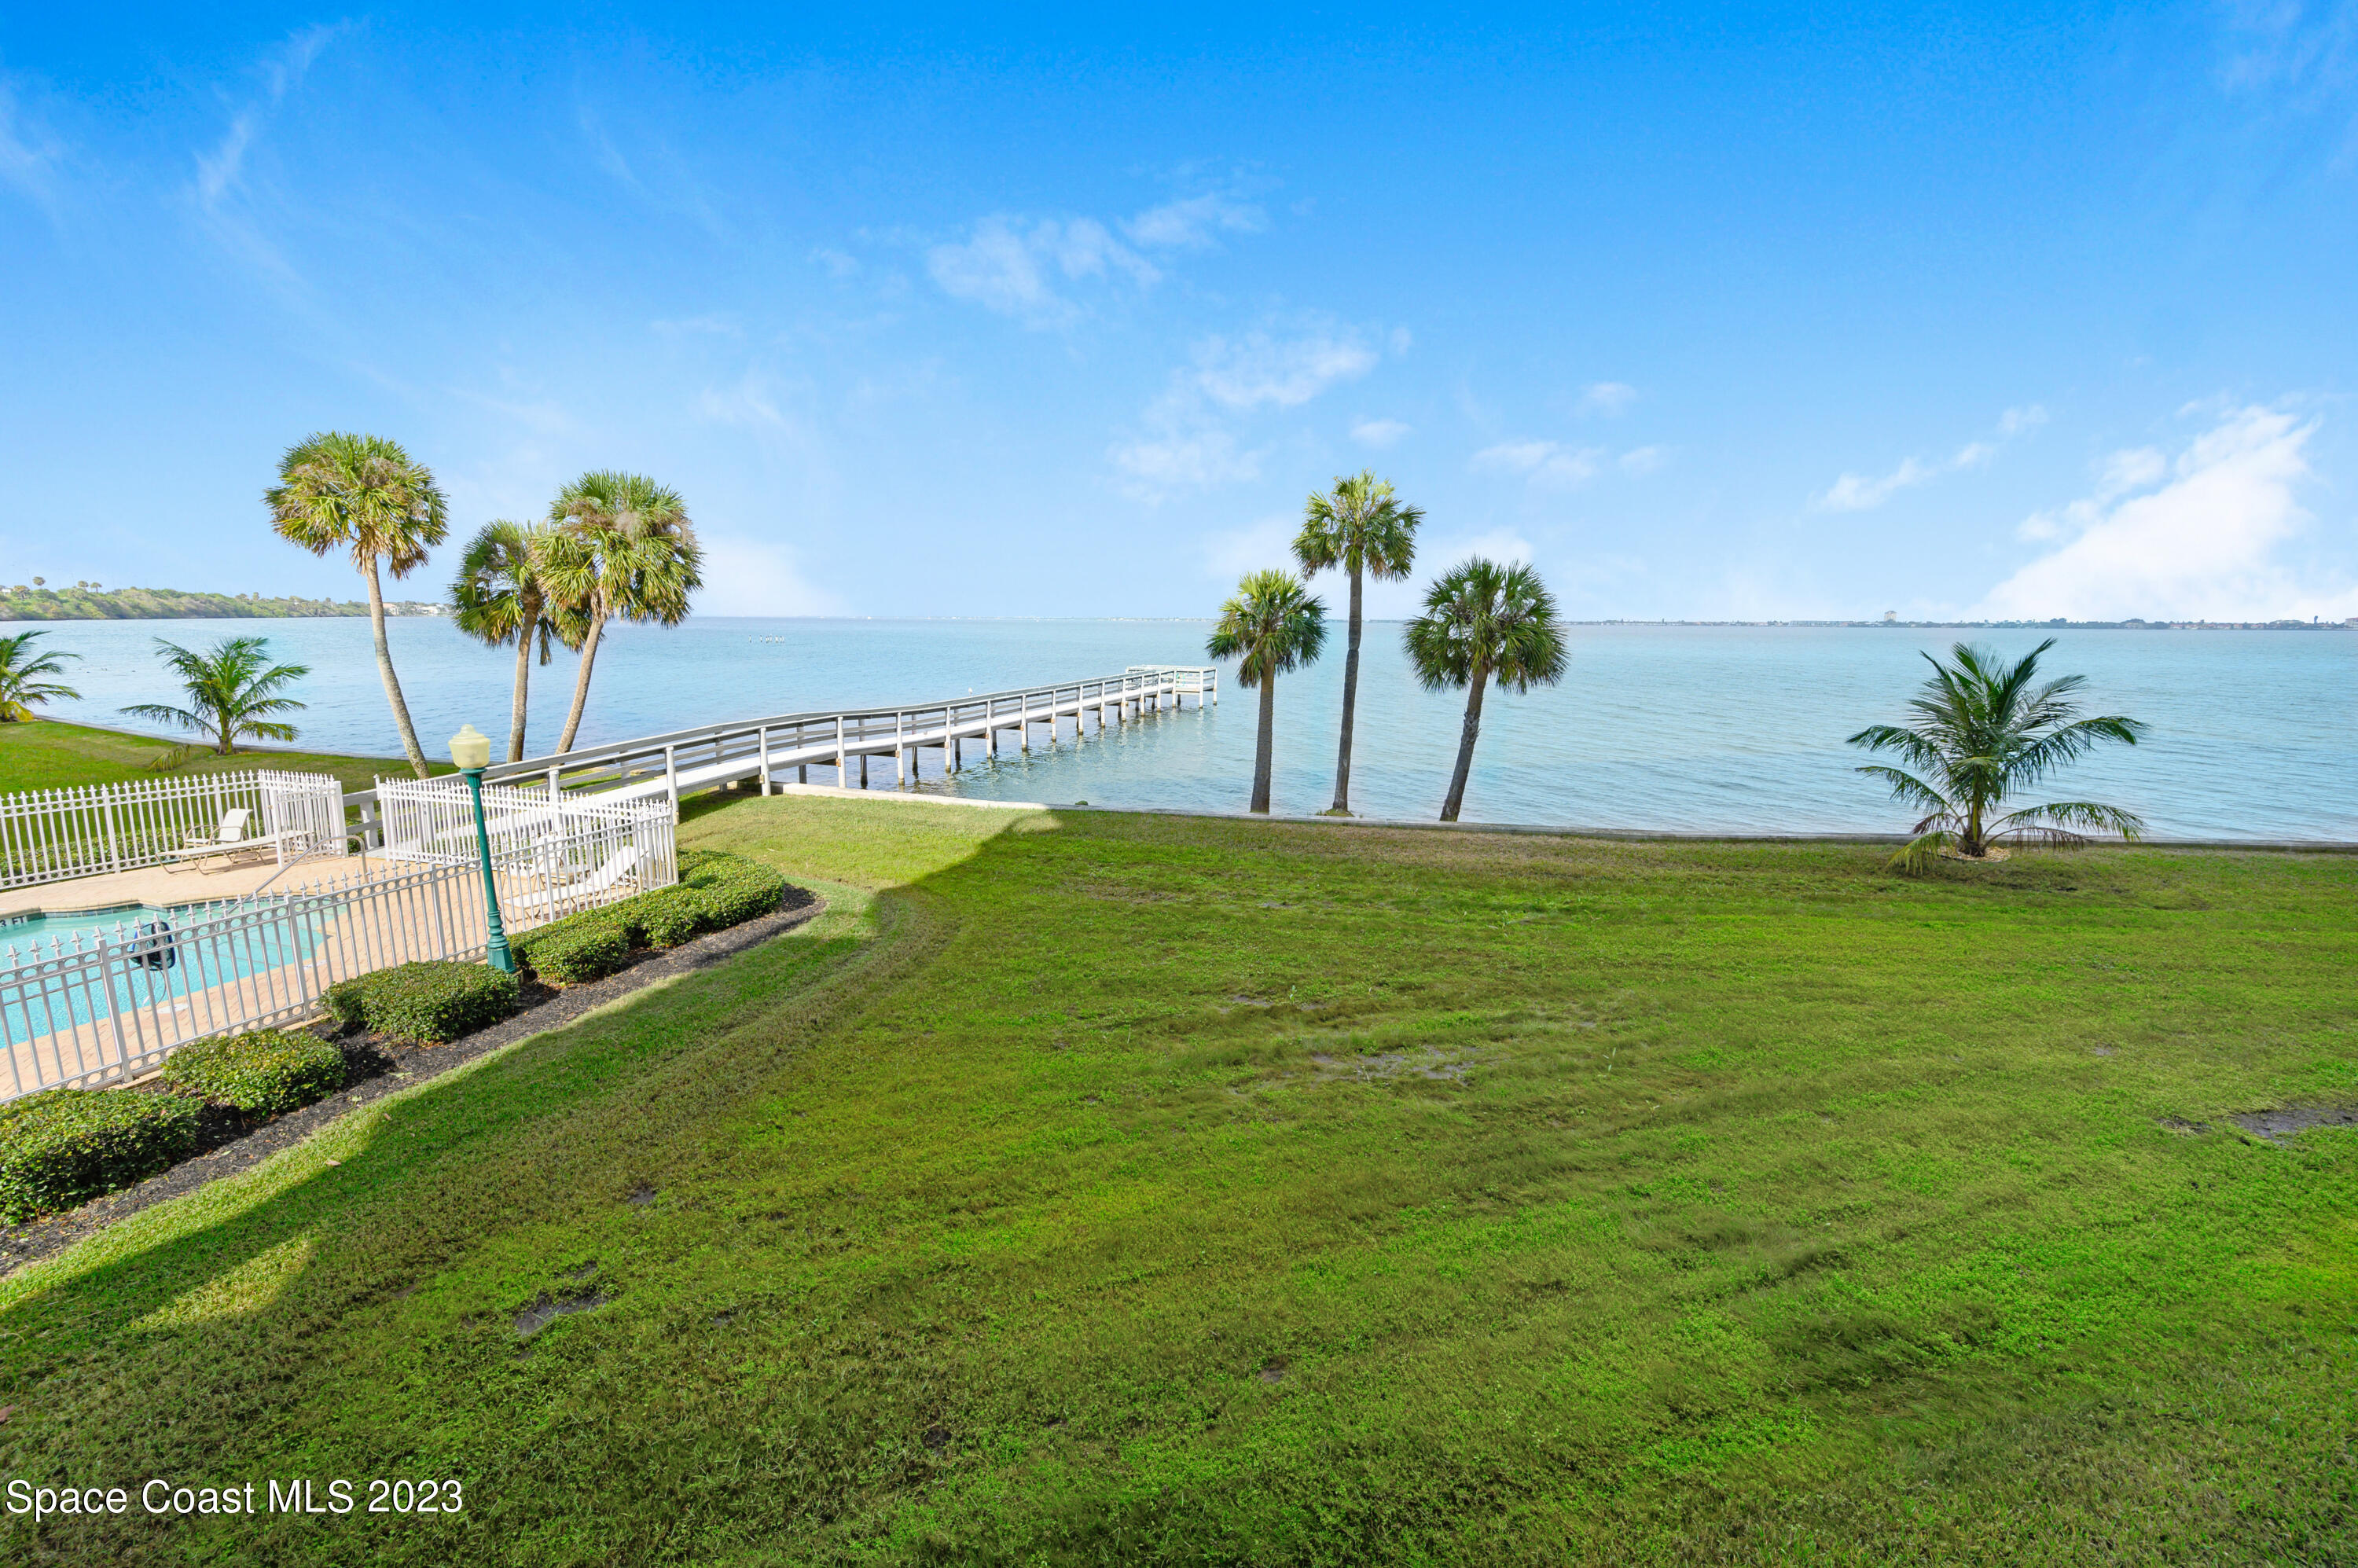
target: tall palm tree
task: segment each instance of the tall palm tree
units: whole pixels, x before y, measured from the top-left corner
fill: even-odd
[[[1421,509],[1399,503],[1391,484],[1365,470],[1357,476],[1336,477],[1330,492],[1308,498],[1303,524],[1293,548],[1306,579],[1322,569],[1337,567],[1349,574],[1350,586],[1347,654],[1333,815],[1348,815],[1348,791],[1362,631],[1363,575],[1381,579],[1405,578],[1413,561],[1415,533],[1423,517]]]
[[[1978,860],[1997,845],[2039,844],[2060,849],[2080,848],[2089,841],[2079,829],[2109,830],[2132,842],[2143,834],[2143,821],[2126,810],[2085,801],[2051,802],[1993,816],[2007,796],[2109,741],[2134,746],[2147,725],[2118,715],[2082,717],[2072,697],[2086,678],[2074,675],[2035,685],[2039,659],[2056,642],[2050,637],[2010,666],[1986,647],[1954,643],[1949,665],[1925,653],[1934,671],[1909,706],[1919,720],[1910,726],[1873,725],[1848,738],[1848,742],[1874,752],[1895,751],[1916,773],[1882,763],[1857,769],[1889,784],[1894,797],[1925,811],[1910,839],[1891,860],[1894,869],[1920,871],[1942,851]]]
[[[1561,680],[1568,663],[1554,600],[1531,566],[1519,562],[1504,567],[1476,556],[1452,568],[1428,590],[1423,613],[1407,623],[1405,648],[1420,680],[1430,691],[1461,687],[1468,691],[1457,759],[1439,820],[1455,823],[1459,817],[1479,730],[1486,687],[1494,679],[1500,687],[1521,695],[1536,685],[1552,685]]]
[[[211,733],[218,754],[234,755],[236,740],[246,737],[292,742],[297,736],[294,726],[265,716],[302,709],[308,705],[280,694],[286,686],[311,673],[308,665],[268,664],[266,638],[249,636],[225,639],[201,653],[160,638],[154,641],[166,666],[180,678],[191,706],[186,708],[161,704],[130,705],[120,709],[124,714],[200,734]]]
[[[35,641],[48,634],[42,630],[31,630],[0,638],[0,722],[20,722],[32,719],[31,707],[61,697],[80,700],[81,693],[66,686],[39,678],[64,674],[61,660],[81,658],[78,654],[60,651],[43,652],[33,647]]]
[[[1220,617],[1206,645],[1209,657],[1238,662],[1238,682],[1248,690],[1259,687],[1260,697],[1255,768],[1249,811],[1266,814],[1271,808],[1275,682],[1277,676],[1314,661],[1322,652],[1326,633],[1325,602],[1309,593],[1305,583],[1282,570],[1269,569],[1244,576],[1236,593],[1222,605]]]
[[[446,530],[446,503],[428,469],[412,460],[398,443],[376,436],[330,432],[314,434],[287,450],[279,466],[280,482],[265,492],[276,532],[320,557],[345,546],[366,582],[377,665],[406,756],[421,780],[430,773],[394,669],[387,636],[379,561],[399,579],[425,562],[428,549],[443,541]]]
[[[549,517],[555,527],[544,548],[545,578],[555,598],[580,620],[580,655],[574,693],[557,751],[570,751],[583,716],[597,651],[607,622],[615,619],[675,625],[687,616],[691,594],[701,587],[699,546],[679,493],[644,476],[594,470],[566,486],[552,503]]]
[[[551,533],[545,525],[498,520],[484,524],[469,543],[449,594],[454,622],[461,632],[495,648],[513,643],[516,648],[508,762],[525,757],[529,675],[535,643],[541,665],[549,664],[554,642],[574,646],[579,632],[579,620],[553,597],[546,580],[545,548]]]

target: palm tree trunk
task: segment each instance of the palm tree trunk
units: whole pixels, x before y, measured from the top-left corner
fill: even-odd
[[[601,639],[606,615],[601,607],[592,617],[582,643],[575,687],[570,707],[557,749],[558,754],[572,749],[577,732],[584,714],[596,654]]]
[[[1461,732],[1461,741],[1454,773],[1440,817],[1441,821],[1453,823],[1458,820],[1470,771],[1470,766],[1479,731],[1481,712],[1488,672],[1486,667],[1477,666],[1469,687],[1469,696]]]
[[[1339,816],[1348,816],[1348,790],[1353,745],[1357,677],[1358,673],[1362,634],[1363,582],[1361,569],[1356,565],[1351,572],[1348,641],[1344,679],[1340,732],[1335,795],[1330,814]]]
[[[518,649],[512,699],[512,726],[507,760],[512,762],[522,761],[526,731],[528,688],[530,660],[538,617],[536,612],[526,618],[518,636]]]
[[[420,780],[429,777],[429,771],[416,737],[393,665],[385,624],[385,614],[377,564],[372,556],[363,572],[368,588],[375,658],[407,760]]]
[[[1261,683],[1254,779],[1249,811],[1266,815],[1271,809],[1273,740],[1274,673],[1264,673]]]

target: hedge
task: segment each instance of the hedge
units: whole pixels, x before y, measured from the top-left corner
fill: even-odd
[[[424,960],[369,974],[330,987],[323,999],[331,1013],[346,1027],[362,1026],[390,1038],[418,1044],[440,1044],[493,1024],[514,1013],[519,1004],[517,979],[479,963]]]
[[[252,1114],[271,1114],[300,1108],[344,1087],[347,1075],[344,1054],[334,1045],[308,1033],[262,1030],[180,1047],[167,1059],[162,1074],[164,1081],[178,1089]]]
[[[666,948],[774,911],[784,900],[788,885],[777,871],[742,856],[721,851],[688,851],[680,856],[680,880],[676,885],[638,894],[600,908],[566,916],[514,940],[517,960],[546,982],[570,985],[598,979],[622,967],[632,947]]]
[[[178,1095],[120,1090],[51,1090],[0,1107],[0,1218],[14,1224],[129,1186],[178,1162],[193,1150],[198,1134],[199,1103]]]

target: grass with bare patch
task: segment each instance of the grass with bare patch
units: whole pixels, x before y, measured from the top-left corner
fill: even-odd
[[[707,810],[682,835],[830,885],[822,923],[360,1114],[247,1176],[144,1214],[0,1287],[0,1473],[112,1485],[163,1475],[198,1486],[275,1476],[464,1477],[460,1518],[14,1523],[28,1551],[82,1560],[236,1562],[2278,1562],[2350,1559],[2358,1249],[2358,1130],[2321,1124],[2268,1144],[2229,1119],[2269,1106],[2358,1104],[2358,861],[2334,857],[2115,850],[1890,878],[1875,847],[1671,845],[780,799]]]

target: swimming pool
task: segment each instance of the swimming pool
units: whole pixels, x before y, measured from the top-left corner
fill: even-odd
[[[298,909],[279,899],[161,907],[139,904],[25,916],[0,925],[0,1041],[10,1047],[92,1022],[107,1011],[107,990],[116,1010],[166,1005],[211,987],[298,963],[315,954],[342,903],[306,897]],[[101,942],[132,950],[128,965],[113,956],[105,966],[113,985],[102,984],[91,957]]]

